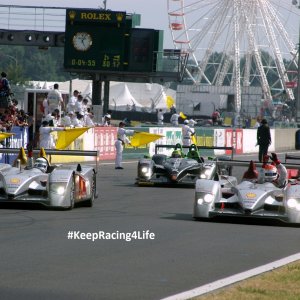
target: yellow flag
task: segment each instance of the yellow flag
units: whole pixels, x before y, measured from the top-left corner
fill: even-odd
[[[1,141],[11,136],[16,135],[13,133],[9,133],[1,132],[0,135],[0,141]]]
[[[186,114],[185,116],[183,112],[180,112],[179,114],[182,119],[186,119],[187,118]]]
[[[197,145],[197,139],[195,135],[191,136],[192,145],[193,144]]]
[[[174,99],[170,96],[167,96],[166,99],[166,104],[168,109],[170,109],[175,103]]]
[[[163,135],[147,133],[148,132],[135,132],[131,139],[131,145],[134,147],[139,147],[139,146],[147,144],[156,140],[162,137],[163,137]]]
[[[66,130],[64,131],[58,131],[58,138],[56,144],[56,149],[58,150],[62,150],[69,146],[73,141],[89,129],[89,127],[80,127],[76,128],[66,128]]]

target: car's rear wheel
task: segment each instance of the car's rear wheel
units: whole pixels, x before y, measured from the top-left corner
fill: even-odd
[[[91,190],[91,198],[87,200],[85,204],[87,204],[84,206],[88,207],[92,207],[94,203],[96,192],[96,175],[94,174],[93,176]]]

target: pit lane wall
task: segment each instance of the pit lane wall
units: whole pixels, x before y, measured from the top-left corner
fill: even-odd
[[[197,146],[203,146],[234,147],[234,154],[245,154],[258,153],[258,146],[256,146],[256,129],[224,128],[217,128],[195,127]],[[116,139],[117,127],[96,127],[90,129],[67,148],[70,150],[98,150],[99,155],[98,160],[115,160],[115,150],[114,143]],[[123,154],[123,159],[136,159],[141,158],[146,155],[151,156],[155,153],[155,144],[172,144],[181,143],[182,139],[182,134],[181,127],[135,127],[130,129],[164,135],[164,137],[153,143],[136,148],[126,144]],[[290,151],[295,150],[296,134],[297,128],[286,128],[282,129],[271,129],[272,144],[269,148],[269,152],[277,151]],[[28,140],[28,129],[21,127],[13,127],[11,132],[16,135],[2,142],[1,147],[8,147],[13,148],[26,147]],[[52,163],[74,162],[87,161],[94,159],[90,157],[52,156],[51,159]],[[231,151],[217,150],[201,150],[201,156],[208,156],[221,155],[225,154],[230,155]],[[11,163],[16,157],[16,155],[4,155],[0,153],[0,163]],[[168,149],[159,148],[159,153],[170,154],[172,150]]]

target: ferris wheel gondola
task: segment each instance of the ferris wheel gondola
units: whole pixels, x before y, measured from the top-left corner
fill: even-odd
[[[237,100],[236,106],[240,106],[240,92],[242,87],[253,86],[261,86],[264,100],[272,101],[272,88],[285,90],[289,99],[294,100],[293,85],[289,77],[289,72],[298,70],[298,57],[297,44],[299,39],[298,26],[300,11],[291,1],[283,0],[254,0],[250,1],[234,0],[167,0],[169,24],[173,41],[175,48],[189,53],[190,60],[186,68],[186,79],[195,84],[202,84],[219,86],[228,85],[234,86]]]

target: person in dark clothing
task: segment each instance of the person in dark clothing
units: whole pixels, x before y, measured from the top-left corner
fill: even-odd
[[[258,156],[259,162],[262,162],[263,161],[263,157],[268,154],[268,148],[271,143],[271,137],[270,128],[266,119],[262,119],[261,124],[258,128],[257,131],[257,144],[259,147],[259,152]]]

